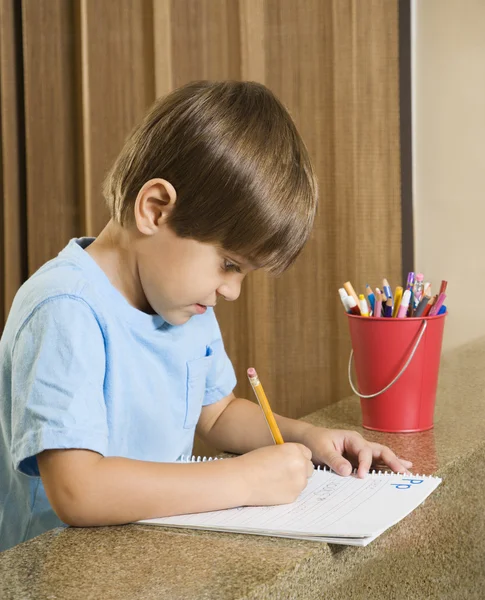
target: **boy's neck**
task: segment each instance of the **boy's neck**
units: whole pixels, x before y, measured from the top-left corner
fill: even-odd
[[[134,241],[132,232],[129,227],[123,227],[110,220],[98,236],[85,250],[104,272],[112,284],[126,299],[134,308],[153,315],[153,311],[146,298],[141,285],[138,270],[136,255],[132,250]]]

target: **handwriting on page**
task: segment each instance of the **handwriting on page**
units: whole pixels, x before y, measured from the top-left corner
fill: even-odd
[[[424,480],[422,479],[413,479],[403,478],[401,483],[392,483],[391,486],[392,486],[396,489],[402,490],[405,489],[410,489],[412,485],[417,485],[422,484]],[[410,482],[408,483],[402,483],[403,482]]]

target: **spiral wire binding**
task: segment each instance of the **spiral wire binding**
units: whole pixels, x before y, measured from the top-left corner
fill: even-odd
[[[203,456],[205,457],[191,455],[193,456],[191,456],[181,455],[179,462],[189,463],[202,462],[207,462],[219,460],[223,460],[223,458],[215,457],[209,457]]]
[[[216,457],[204,457],[192,455],[192,456],[181,455],[180,462],[189,463],[209,462],[219,460],[224,460],[224,458]],[[395,477],[405,475],[407,473],[397,473],[372,469],[369,473],[371,475],[382,475],[390,477]],[[426,479],[434,479],[436,476],[414,473],[410,473],[407,477],[412,477]],[[313,467],[318,471],[322,471],[337,474],[334,470],[329,467],[320,465]],[[353,468],[352,474],[357,474],[357,468]]]

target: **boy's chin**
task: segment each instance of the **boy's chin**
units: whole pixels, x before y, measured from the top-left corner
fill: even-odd
[[[182,325],[188,322],[194,314],[187,311],[174,311],[166,313],[161,315],[165,322],[166,322],[173,326]]]

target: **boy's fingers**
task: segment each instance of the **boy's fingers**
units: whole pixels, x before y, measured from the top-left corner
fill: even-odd
[[[358,469],[358,477],[363,478],[369,471],[371,467],[373,455],[372,450],[369,446],[364,446],[360,451],[358,455],[359,464]]]
[[[323,462],[329,466],[332,470],[342,476],[349,476],[352,472],[352,466],[340,453],[333,451],[329,451],[323,455]]]
[[[380,460],[390,467],[394,472],[403,472],[409,473],[407,467],[413,464],[408,461],[399,459],[389,448],[385,446],[381,446],[378,450],[380,455]]]
[[[306,446],[302,444],[298,444],[302,453],[306,459],[311,460],[312,458],[312,451]]]

